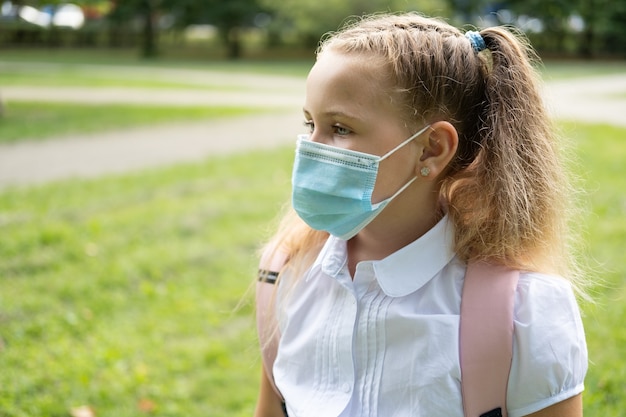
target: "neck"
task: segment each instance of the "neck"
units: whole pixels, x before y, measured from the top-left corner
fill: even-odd
[[[391,202],[380,214],[377,218],[348,242],[348,265],[350,272],[353,277],[358,263],[362,261],[382,259],[413,242],[430,230],[442,217],[441,211],[438,207],[437,198],[438,193],[433,193],[430,199],[421,199],[421,204],[414,198],[402,198],[404,194]],[[428,215],[420,215],[420,213],[431,213]],[[412,193],[406,193],[409,197]]]

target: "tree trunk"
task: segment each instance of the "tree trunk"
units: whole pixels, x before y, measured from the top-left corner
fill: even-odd
[[[157,56],[156,35],[156,30],[154,24],[154,8],[151,0],[144,0],[144,13],[143,15],[144,21],[142,39],[142,56],[145,58],[151,58]]]
[[[230,29],[228,37],[228,58],[232,60],[240,59],[241,55],[241,41],[240,30],[237,26]]]

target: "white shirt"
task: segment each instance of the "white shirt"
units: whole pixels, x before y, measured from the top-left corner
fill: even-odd
[[[407,416],[416,417],[463,416],[460,385],[459,342],[458,338],[461,295],[466,266],[456,258],[452,250],[454,232],[451,224],[445,218],[421,238],[382,260],[358,263],[353,281],[347,269],[346,242],[331,236],[308,272],[290,285],[290,277],[285,277],[278,292],[278,315],[281,337],[273,372],[276,384],[286,401],[290,417]],[[507,406],[510,417],[524,416],[583,392],[583,383],[587,368],[587,351],[579,310],[569,282],[559,277],[523,272],[520,276],[515,298],[513,360],[508,387]]]

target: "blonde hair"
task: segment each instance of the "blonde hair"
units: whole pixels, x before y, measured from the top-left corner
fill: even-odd
[[[478,53],[461,31],[442,21],[411,13],[399,15],[378,15],[360,19],[322,40],[317,55],[330,51],[350,55],[381,59],[395,87],[389,93],[398,100],[402,116],[409,127],[444,120],[454,124],[459,136],[458,151],[441,181],[440,199],[456,229],[455,252],[464,261],[484,260],[522,270],[541,271],[575,278],[577,269],[568,248],[568,204],[572,190],[564,169],[557,138],[541,99],[539,78],[533,66],[536,55],[520,35],[502,27],[492,27],[479,32],[488,48]],[[312,262],[310,253],[319,251],[326,234],[307,229],[292,212],[287,217],[287,223],[275,236],[272,247],[279,247],[289,255],[289,263],[301,262],[308,255],[306,265]]]

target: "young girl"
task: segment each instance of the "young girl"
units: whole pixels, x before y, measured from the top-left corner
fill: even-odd
[[[530,49],[507,29],[495,27],[465,34],[441,21],[407,14],[368,17],[323,40],[307,80],[304,118],[310,134],[298,139],[293,175],[293,209],[262,255],[258,288],[259,331],[272,333],[271,348],[278,348],[273,368],[263,370],[256,416],[351,416],[413,416],[440,417],[463,416],[459,355],[459,311],[467,263],[481,260],[521,271],[515,294],[513,357],[506,394],[508,416],[582,416],[581,394],[587,366],[586,343],[572,284],[573,270],[566,237],[568,186],[531,62]]]

